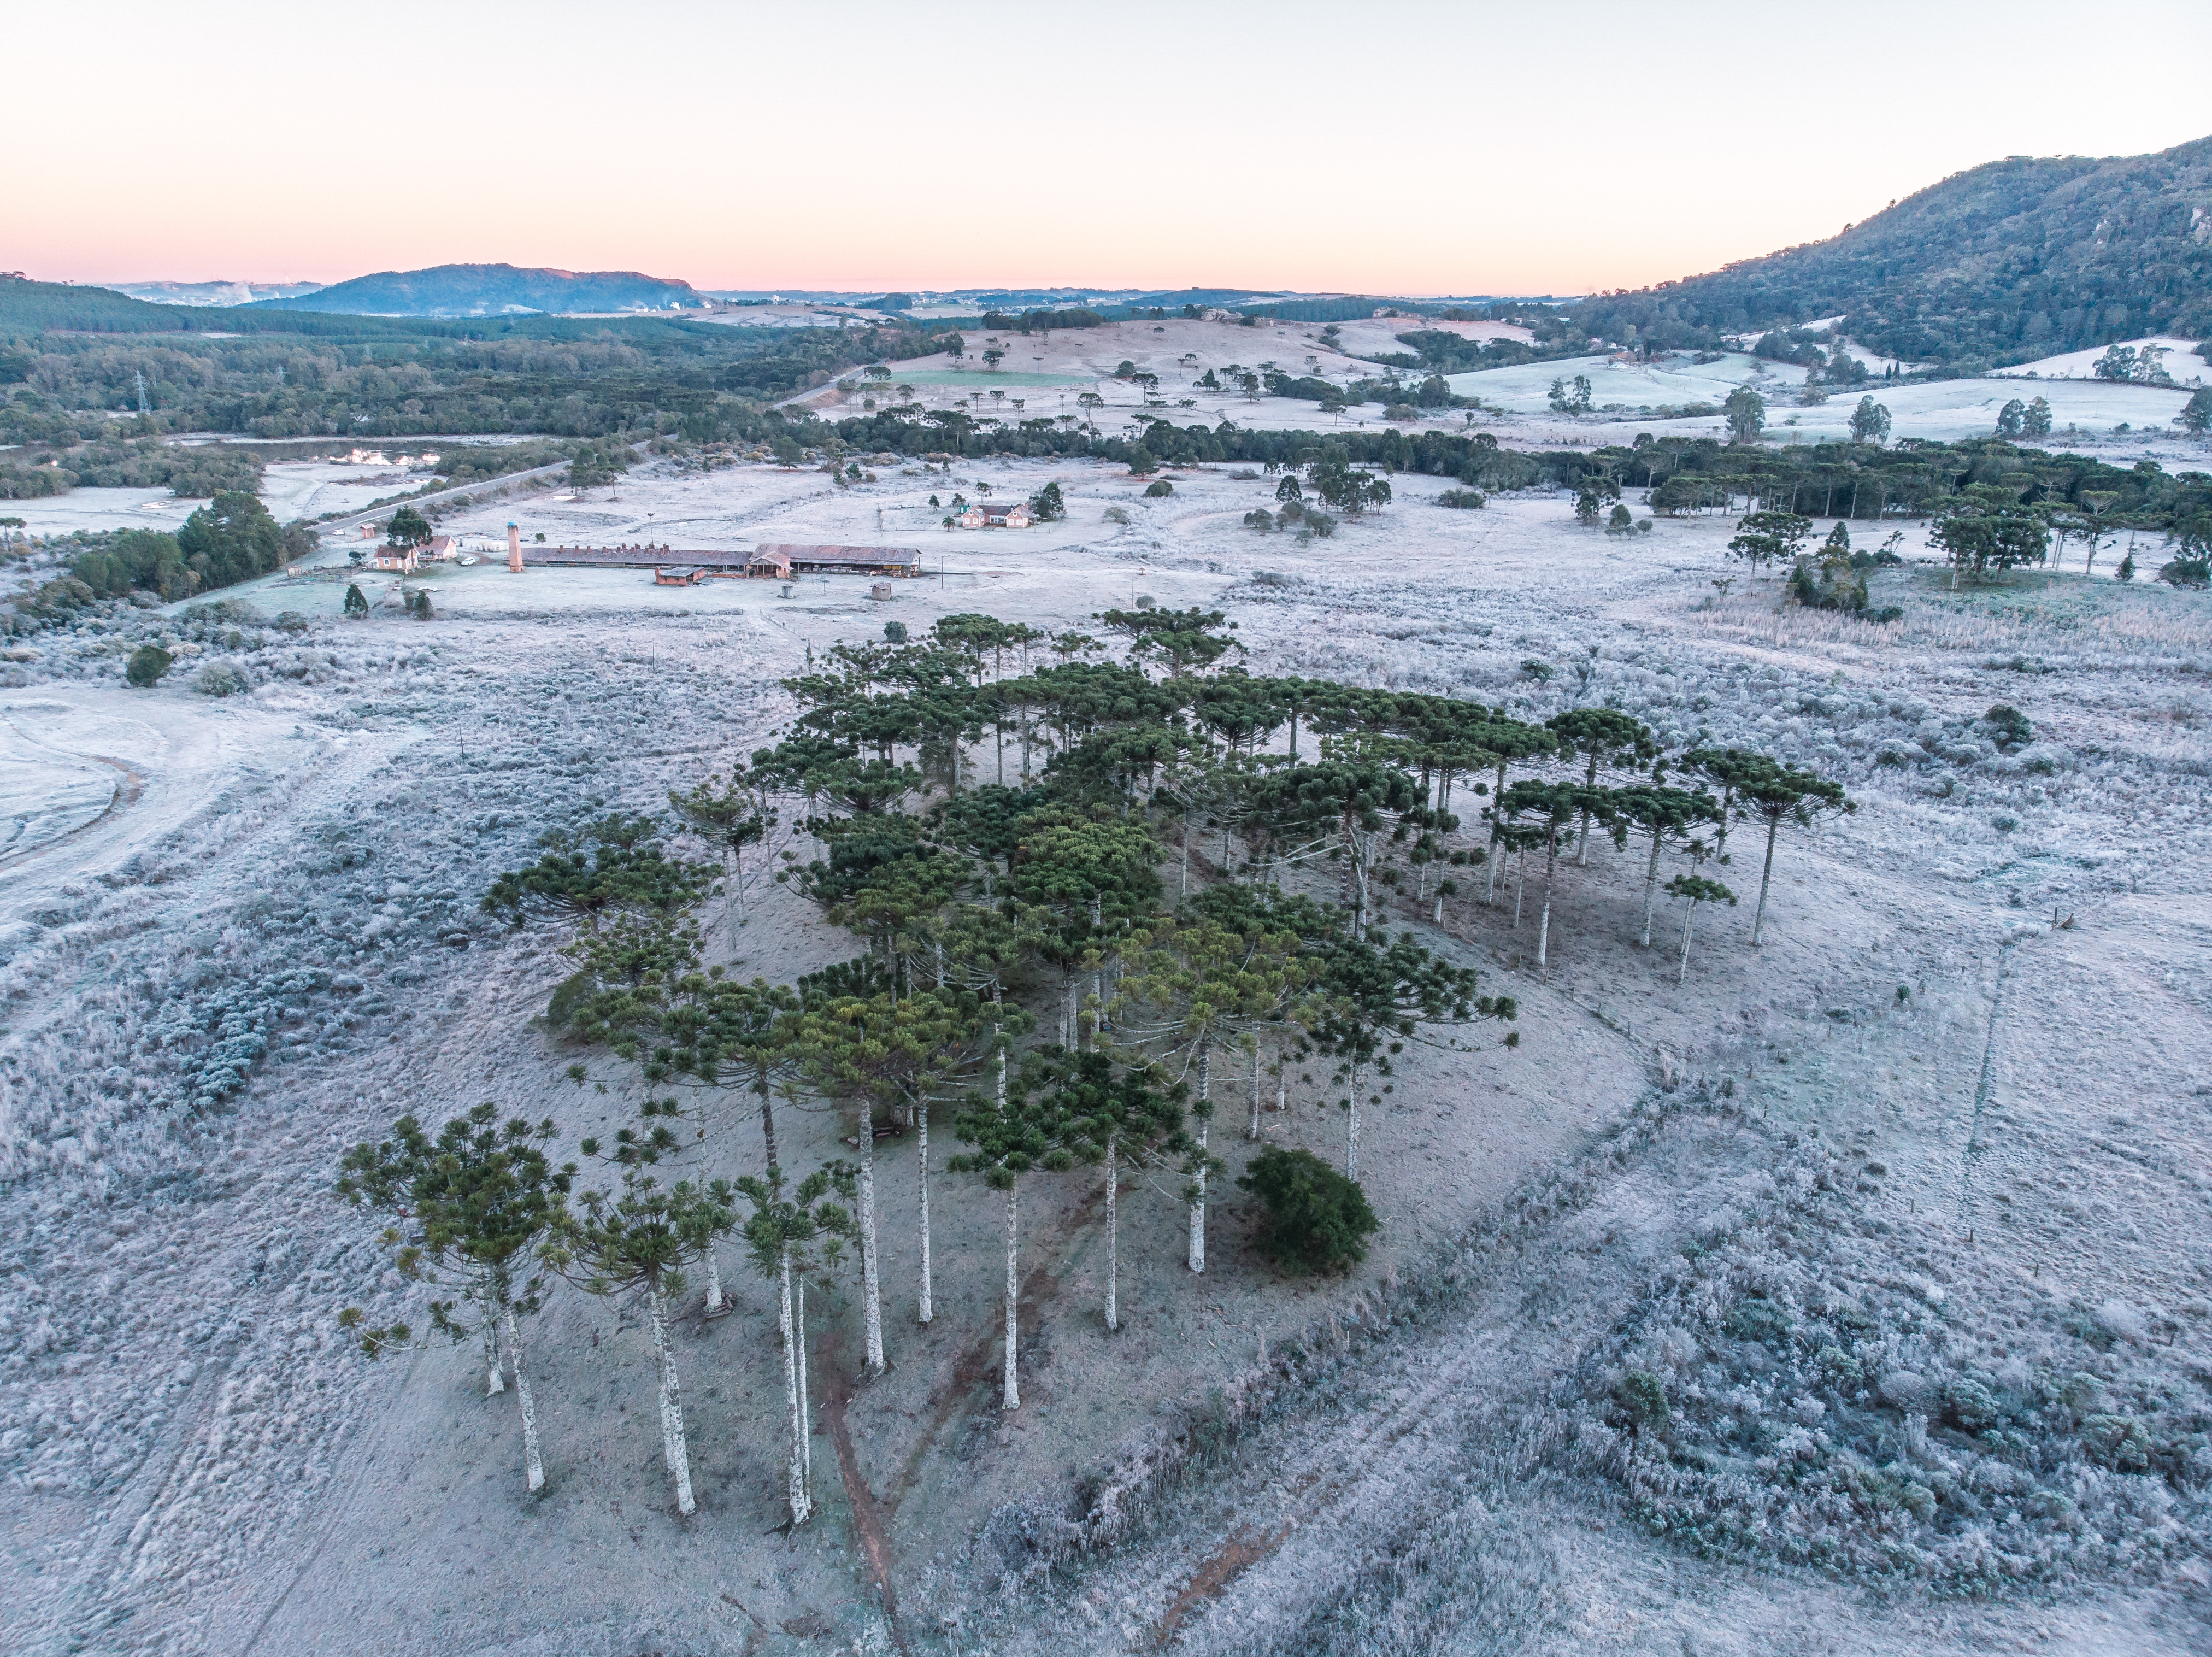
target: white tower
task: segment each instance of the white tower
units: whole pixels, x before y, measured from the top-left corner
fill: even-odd
[[[507,570],[513,573],[523,573],[526,569],[518,523],[511,521],[507,527],[508,543]]]

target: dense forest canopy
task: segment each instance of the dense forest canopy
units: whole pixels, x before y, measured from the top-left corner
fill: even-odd
[[[60,447],[187,429],[230,431],[263,439],[325,436],[395,437],[431,434],[533,434],[584,438],[670,428],[723,400],[756,406],[804,390],[858,362],[921,355],[940,349],[940,334],[919,326],[847,330],[752,330],[661,318],[579,319],[542,317],[447,321],[151,306],[102,290],[0,279],[0,442]]]
[[[2113,159],[2009,157],[1950,177],[1826,240],[1638,292],[1595,295],[1574,307],[1571,315],[1586,336],[1664,349],[1711,348],[1723,336],[1841,315],[1849,337],[1879,353],[1960,369],[2010,363],[2160,332],[2201,338],[2212,325],[2212,137],[2149,155]]]

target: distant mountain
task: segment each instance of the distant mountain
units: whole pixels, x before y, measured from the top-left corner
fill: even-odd
[[[112,290],[149,302],[175,306],[228,308],[249,304],[263,300],[289,298],[317,292],[324,284],[309,282],[282,283],[230,280],[195,282],[165,281],[111,283]]]
[[[444,265],[416,271],[378,273],[342,282],[301,296],[260,302],[249,308],[306,310],[361,315],[461,318],[524,314],[664,310],[702,308],[708,302],[687,283],[625,271],[580,272],[494,264]]]
[[[2008,157],[1953,176],[1827,239],[1638,292],[1589,297],[1572,314],[1594,337],[1626,340],[1629,326],[1660,346],[1710,344],[1715,336],[1844,315],[1844,332],[1875,351],[1909,360],[2004,364],[2160,332],[2202,339],[2212,334],[2212,137],[2149,155],[2112,159]]]

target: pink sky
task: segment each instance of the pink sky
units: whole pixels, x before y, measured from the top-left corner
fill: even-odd
[[[364,9],[123,1],[88,35],[82,15],[51,7],[11,19],[9,105],[11,130],[44,135],[13,180],[0,265],[52,280],[337,279],[464,260],[647,271],[709,288],[936,289],[999,284],[1224,285],[1399,293],[1576,292],[1652,283],[1826,235],[1952,172],[2008,154],[2138,154],[2212,131],[2212,6],[2114,0],[2095,14],[2109,58],[2084,57],[2080,9],[2026,0],[2003,9],[1869,2],[1847,12],[1690,0],[1666,7],[1581,0],[1539,7],[1392,0],[1362,7],[1121,4],[1066,17],[1012,3],[846,5],[828,15],[750,4],[462,8],[402,0]]]

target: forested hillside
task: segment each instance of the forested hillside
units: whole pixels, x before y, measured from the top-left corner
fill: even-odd
[[[68,450],[80,444],[153,437],[180,429],[218,429],[260,438],[527,433],[586,438],[696,426],[725,405],[750,408],[800,391],[860,362],[917,356],[942,348],[928,327],[805,330],[732,329],[673,318],[413,320],[236,308],[219,310],[152,306],[102,289],[0,279],[0,442]]]
[[[1710,346],[1723,334],[1844,314],[1850,337],[1883,354],[1961,367],[2004,364],[2161,332],[2199,338],[2212,329],[2212,137],[2149,155],[2112,159],[2011,157],[1954,175],[1823,241],[1728,265],[1717,271],[1642,291],[1595,296],[1576,308],[1575,317],[1592,336],[1670,347]]]
[[[707,302],[685,282],[627,271],[578,272],[499,264],[447,265],[418,271],[380,272],[344,281],[307,295],[263,301],[240,308],[417,317],[472,318],[522,314],[703,308]]]

